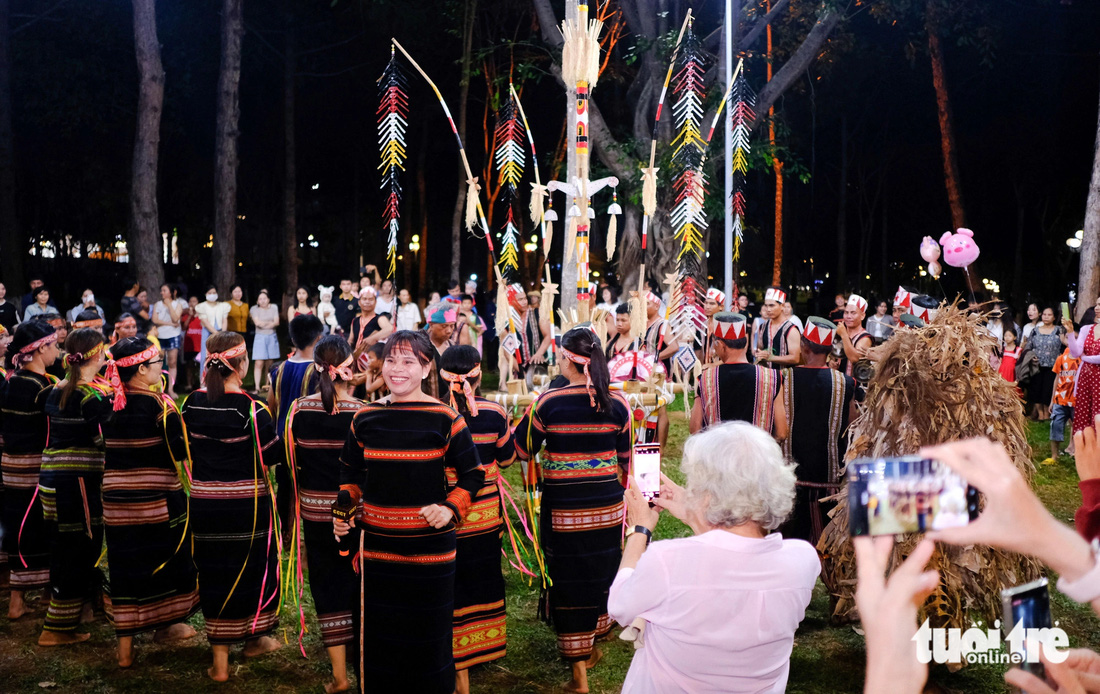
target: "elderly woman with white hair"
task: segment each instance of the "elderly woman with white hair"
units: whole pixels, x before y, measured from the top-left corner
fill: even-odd
[[[687,478],[686,490],[662,476],[660,495],[651,507],[633,485],[627,490],[628,530],[623,559],[610,591],[608,606],[611,616],[625,626],[644,619],[645,627],[622,690],[626,693],[691,692],[785,692],[795,631],[802,620],[821,566],[815,548],[802,540],[786,540],[774,532],[793,510],[796,476],[772,436],[746,422],[730,422],[706,429],[687,440],[681,466]],[[647,549],[661,509],[691,526],[695,536],[657,542]]]

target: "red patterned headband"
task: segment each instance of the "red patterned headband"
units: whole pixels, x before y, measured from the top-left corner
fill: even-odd
[[[242,341],[241,343],[221,353],[212,353],[207,356],[206,363],[207,367],[218,361],[228,368],[233,369],[228,361],[245,353],[247,348],[246,343]]]
[[[481,369],[479,364],[470,371],[466,373],[458,374],[441,369],[439,373],[442,378],[450,383],[450,403],[452,407],[457,408],[455,393],[462,392],[466,397],[471,416],[478,416],[478,409],[475,394],[468,380],[478,378],[481,374]]]
[[[743,320],[723,322],[716,319],[712,332],[716,336],[722,339],[729,340],[737,340],[746,337],[746,322]]]
[[[113,358],[108,362],[105,374],[115,393],[113,404],[114,411],[120,411],[126,407],[126,394],[119,374],[118,369],[138,365],[148,361],[159,355],[159,350],[154,344],[142,352],[115,360]]]
[[[97,319],[78,321],[73,324],[73,329],[94,328],[101,328],[104,323],[103,319]]]
[[[561,352],[568,360],[583,367],[583,372],[586,378],[586,390],[589,396],[591,405],[595,407],[596,403],[592,389],[592,382],[589,369],[590,359],[574,353],[562,347]]]
[[[56,332],[54,332],[20,349],[12,358],[14,370],[18,370],[33,360],[33,353],[39,348],[50,344],[56,342],[58,338]]]
[[[338,377],[343,381],[348,382],[352,379],[354,375],[350,367],[355,355],[349,355],[342,363],[336,366],[329,365],[325,365],[326,370],[331,379],[335,381]]]

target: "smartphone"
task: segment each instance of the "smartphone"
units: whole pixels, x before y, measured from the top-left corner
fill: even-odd
[[[660,446],[656,444],[635,444],[633,451],[633,462],[634,476],[643,498],[651,500],[660,496]]]
[[[961,477],[939,461],[912,455],[892,458],[860,459],[850,462],[847,470],[849,513],[849,529],[852,536],[901,534],[965,526],[978,516],[979,493]]]
[[[1072,321],[1069,304],[1066,302],[1061,302],[1061,306],[1062,316],[1064,320],[1068,321]]]
[[[1023,629],[1040,629],[1052,627],[1052,623],[1047,578],[1042,578],[1026,584],[1005,589],[1001,592],[1003,615],[1004,643],[1011,653],[1019,653],[1021,660],[1017,667],[1041,679],[1045,679],[1045,670],[1042,662],[1038,661],[1038,654],[1034,654],[1035,662],[1029,662],[1026,641],[1020,641],[1017,649],[1008,637],[1018,623]]]

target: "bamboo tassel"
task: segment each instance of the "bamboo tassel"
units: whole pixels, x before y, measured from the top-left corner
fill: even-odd
[[[644,297],[638,292],[632,292],[632,295],[628,302],[628,306],[630,313],[630,330],[627,337],[631,341],[638,339],[644,335],[647,320],[646,311],[646,303]]]
[[[645,215],[652,217],[656,211],[657,203],[656,196],[658,167],[642,168],[643,176],[643,185],[642,202]]]
[[[617,223],[618,215],[613,214],[608,224],[606,251],[606,258],[609,263],[616,252]]]
[[[553,226],[551,221],[547,220],[544,223],[544,228],[543,249],[544,255],[548,256],[550,251],[553,235]]]
[[[507,287],[497,269],[496,313],[495,324],[495,328],[498,335],[502,335],[507,332],[510,332],[510,319],[511,313],[507,293]]]
[[[478,177],[474,177],[466,180],[468,184],[466,202],[465,227],[468,231],[472,231],[477,222],[477,209],[479,193],[481,188],[478,182]]]
[[[535,225],[540,224],[544,218],[544,197],[548,195],[548,188],[544,185],[537,183],[531,183],[532,192],[529,204],[530,218]]]

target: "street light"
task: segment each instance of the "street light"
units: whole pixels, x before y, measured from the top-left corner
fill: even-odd
[[[1073,237],[1066,240],[1066,245],[1070,248],[1074,250],[1078,250],[1081,246],[1083,241],[1083,230],[1078,230]]]
[[[417,254],[420,249],[420,245],[419,241],[420,239],[418,234],[414,234],[411,239],[411,241],[409,244],[409,250]]]

